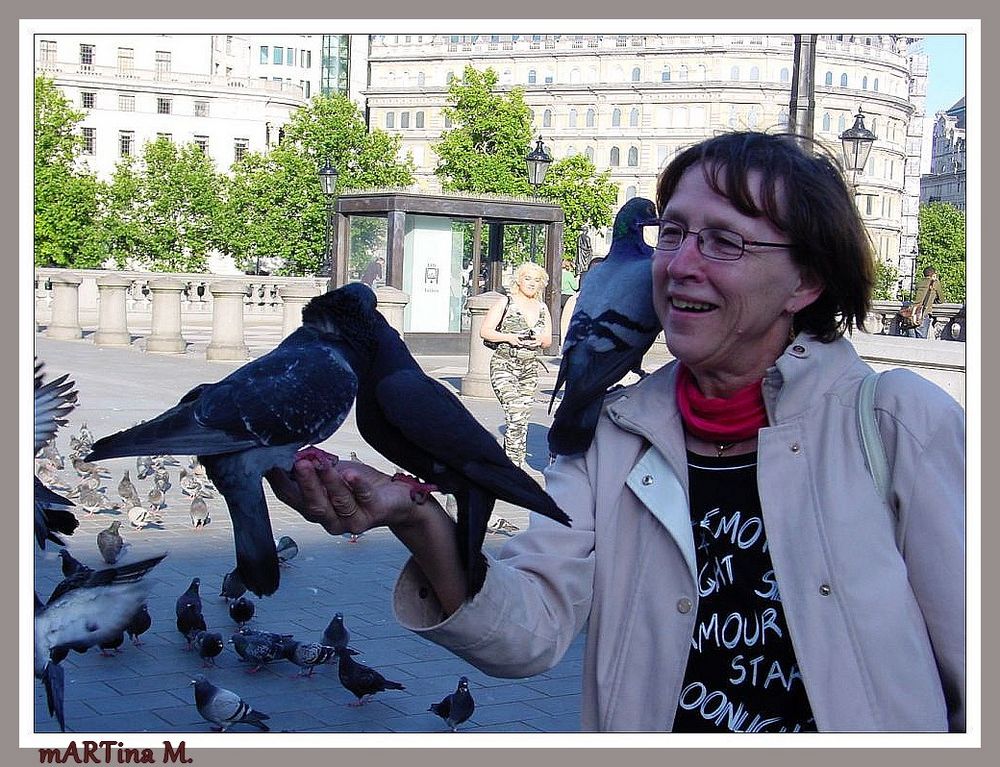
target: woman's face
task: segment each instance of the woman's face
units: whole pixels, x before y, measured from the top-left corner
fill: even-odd
[[[530,298],[537,296],[542,286],[543,277],[535,271],[529,270],[521,274],[517,281],[518,288],[523,295]]]
[[[681,225],[690,232],[676,251],[654,250],[652,267],[654,305],[665,332],[666,343],[671,352],[691,369],[701,385],[704,378],[739,381],[760,375],[776,360],[786,345],[793,314],[813,302],[821,291],[805,280],[787,248],[747,245],[743,257],[732,262],[704,258],[699,249],[696,232],[706,227],[724,229],[738,233],[746,240],[788,243],[790,238],[764,217],[754,218],[741,213],[724,197],[716,193],[705,180],[701,164],[685,170],[661,217]],[[751,173],[752,184],[760,179]]]

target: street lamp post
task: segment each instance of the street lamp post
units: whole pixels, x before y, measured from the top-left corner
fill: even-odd
[[[323,271],[328,277],[328,289],[335,289],[337,285],[336,267],[332,254],[332,234],[333,202],[335,198],[338,175],[336,168],[331,165],[329,158],[327,158],[323,167],[319,169],[319,176],[326,203],[325,261]]]
[[[915,245],[911,253],[910,272],[910,282],[909,286],[910,292],[910,301],[915,300],[915,280],[918,257],[918,250]]]
[[[852,185],[856,187],[857,183],[857,174],[864,169],[873,145],[877,138],[874,133],[865,127],[863,111],[859,105],[854,125],[839,135],[847,168],[852,171]]]
[[[553,160],[552,156],[546,151],[541,136],[539,136],[535,148],[525,157],[529,180],[536,192],[543,181],[549,166]],[[530,250],[532,262],[536,257],[536,224],[531,224],[530,237]]]

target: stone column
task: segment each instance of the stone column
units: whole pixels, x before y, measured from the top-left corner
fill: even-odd
[[[321,288],[314,284],[293,284],[280,287],[278,293],[282,302],[282,338],[287,337],[302,325],[302,310],[306,303],[321,292]]]
[[[132,283],[131,278],[113,274],[99,278],[96,282],[99,293],[98,306],[98,327],[93,338],[95,344],[103,346],[129,346],[132,340],[127,326],[126,303],[126,292]]]
[[[485,398],[495,397],[489,378],[489,366],[492,350],[485,346],[480,336],[480,332],[486,312],[502,298],[502,294],[491,291],[471,297],[468,301],[467,305],[471,315],[469,361],[468,371],[461,381],[460,392],[462,396]]]
[[[79,287],[83,281],[81,277],[71,274],[53,274],[50,279],[52,287],[52,295],[51,318],[46,331],[46,335],[51,338],[65,340],[78,339],[82,337],[82,330],[79,319]]]
[[[403,326],[404,310],[410,297],[402,291],[388,285],[383,285],[375,290],[379,311],[383,314],[389,325],[395,329],[402,337],[403,334]]]
[[[206,348],[206,360],[242,360],[249,358],[249,349],[245,342],[244,333],[244,301],[246,294],[245,283],[235,280],[225,280],[213,283],[208,287],[213,297],[212,339]]]
[[[181,295],[185,287],[184,282],[168,277],[150,279],[148,285],[151,295],[151,334],[146,340],[146,351],[155,353],[182,354],[186,351],[186,342],[181,333]]]

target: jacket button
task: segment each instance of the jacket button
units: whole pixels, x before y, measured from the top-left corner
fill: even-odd
[[[794,442],[790,444],[790,449],[792,453],[796,454],[800,452],[800,446],[798,442]]]
[[[691,600],[687,598],[680,598],[677,603],[677,609],[679,613],[686,614],[691,611],[693,604]]]
[[[832,589],[828,584],[821,584],[819,591],[822,596],[830,596]]]
[[[792,351],[798,354],[802,354],[806,351],[804,347],[801,345],[795,345],[792,347]]]
[[[644,475],[641,481],[644,486],[648,486],[653,484],[654,480],[651,475]]]

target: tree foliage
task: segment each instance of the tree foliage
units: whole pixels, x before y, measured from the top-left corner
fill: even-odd
[[[940,276],[945,301],[960,303],[966,300],[966,216],[963,212],[951,205],[940,201],[920,206],[918,216],[918,257],[916,280],[920,281],[924,267],[933,266]]]
[[[610,180],[610,170],[598,174],[592,161],[584,155],[579,154],[554,162],[547,174],[541,192],[545,197],[559,204],[564,211],[565,221],[563,240],[563,255],[575,260],[577,238],[585,228],[598,228],[611,224],[618,194],[618,185]]]
[[[874,266],[874,281],[872,298],[876,300],[892,300],[898,298],[897,291],[899,284],[899,273],[897,267],[876,256]]]

